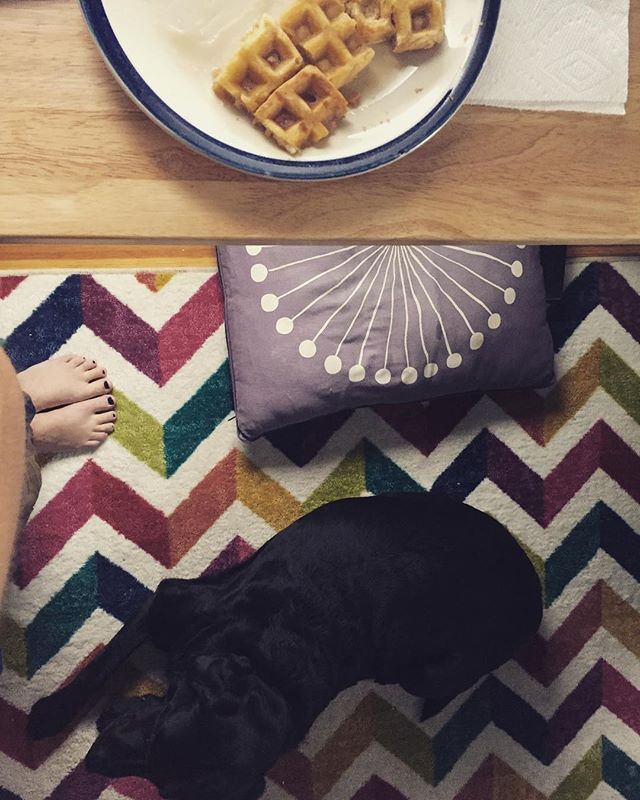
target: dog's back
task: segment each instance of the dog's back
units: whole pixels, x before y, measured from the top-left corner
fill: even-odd
[[[150,616],[149,631],[156,644],[188,661],[200,649],[243,653],[268,667],[291,691],[299,675],[299,694],[308,691],[310,673],[320,679],[327,699],[341,689],[365,678],[401,684],[414,694],[435,698],[454,695],[506,660],[538,628],[542,612],[540,584],[531,563],[517,543],[499,522],[471,507],[431,494],[405,494],[342,500],[323,506],[303,517],[268,542],[243,567],[208,582],[170,581],[160,588]],[[308,712],[316,715],[321,697]]]

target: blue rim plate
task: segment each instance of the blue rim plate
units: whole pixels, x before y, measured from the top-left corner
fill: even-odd
[[[457,81],[434,108],[414,126],[382,145],[350,156],[322,161],[287,160],[257,155],[232,146],[206,133],[186,120],[158,96],[134,67],[112,27],[102,0],[79,0],[88,27],[107,64],[121,85],[137,105],[160,126],[192,149],[223,164],[252,174],[270,178],[293,180],[326,180],[347,177],[375,170],[408,154],[439,132],[459,109],[475,82],[489,53],[498,21],[501,0],[484,0],[478,31],[463,69]]]

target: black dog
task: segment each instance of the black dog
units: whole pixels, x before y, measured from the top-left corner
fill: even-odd
[[[425,698],[424,716],[431,716],[484,675],[505,662],[538,628],[542,615],[541,588],[531,562],[503,526],[490,517],[463,504],[425,493],[336,501],[309,514],[282,531],[244,563],[220,575],[194,580],[164,580],[145,607],[71,684],[35,704],[28,728],[34,738],[51,735],[67,725],[118,665],[146,639],[170,655],[170,685],[167,695],[118,700],[98,721],[100,735],[87,756],[88,768],[109,776],[139,775],[150,779],[169,800],[257,800],[265,787],[264,775],[281,755],[298,744],[317,716],[340,691],[364,679],[399,684],[410,693]]]

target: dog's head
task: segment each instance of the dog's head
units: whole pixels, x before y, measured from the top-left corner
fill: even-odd
[[[87,766],[91,770],[111,777],[137,775],[150,779],[167,800],[253,800],[260,797],[264,788],[264,775],[287,745],[290,720],[287,705],[283,698],[256,675],[247,659],[231,655],[200,655],[195,658],[186,671],[177,678],[166,697],[129,698],[118,702],[104,713],[98,722],[99,736],[87,757]]]

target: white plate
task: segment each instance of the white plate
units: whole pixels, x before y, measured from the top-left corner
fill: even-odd
[[[248,118],[216,97],[211,90],[213,68],[223,66],[235,52],[241,38],[264,12],[276,17],[291,4],[291,0],[246,0],[241,4],[223,0],[80,0],[91,30],[108,62],[129,93],[153,118],[192,147],[232,166],[273,177],[298,178],[331,178],[368,171],[404,155],[438,131],[452,117],[473,84],[486,57],[495,30],[500,0],[445,0],[445,41],[433,51],[394,55],[388,43],[376,44],[376,56],[366,72],[348,87],[361,95],[361,102],[321,146],[311,147],[298,157],[289,156],[251,124]]]

